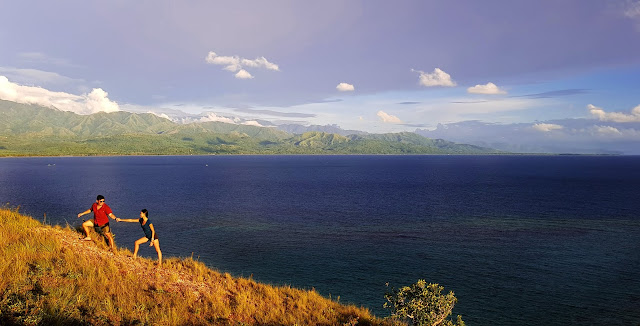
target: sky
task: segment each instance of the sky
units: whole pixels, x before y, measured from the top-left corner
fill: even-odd
[[[640,0],[616,0],[512,1],[508,0],[358,1],[165,1],[100,1],[18,1],[0,0],[0,99],[44,105],[81,114],[118,111],[151,112],[175,119],[183,113],[231,122],[318,125],[336,124],[345,129],[379,133],[422,130],[429,133],[448,125],[462,126],[470,122],[491,126],[525,126],[538,134],[601,144],[623,141],[640,150],[640,17]],[[574,118],[584,123],[576,128]]]

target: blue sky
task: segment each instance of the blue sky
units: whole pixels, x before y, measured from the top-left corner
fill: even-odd
[[[377,133],[436,129],[438,124],[450,124],[473,120],[489,124],[541,123],[566,119],[589,119],[599,126],[612,122],[640,123],[640,112],[632,111],[640,105],[640,0],[494,1],[180,1],[24,1],[0,1],[0,98],[49,105],[83,114],[117,110],[166,113],[178,110],[193,114],[208,113],[276,123],[337,124],[341,127]],[[562,124],[537,128],[542,132],[562,132]]]

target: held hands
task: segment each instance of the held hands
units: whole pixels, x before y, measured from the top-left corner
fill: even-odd
[[[121,221],[121,219],[116,217],[116,221],[119,222]]]

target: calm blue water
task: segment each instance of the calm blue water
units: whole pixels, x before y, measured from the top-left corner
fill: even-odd
[[[384,304],[385,282],[398,286],[413,284],[419,278],[438,283],[455,292],[459,302],[454,311],[470,325],[638,325],[640,319],[640,157],[540,156],[202,156],[182,157],[0,158],[0,204],[20,205],[21,212],[59,224],[80,225],[77,213],[90,207],[97,194],[103,194],[118,217],[137,218],[139,210],[146,207],[159,235],[164,256],[196,257],[217,270],[274,284],[289,284],[296,287],[313,288],[327,296],[370,308],[376,315],[385,316]],[[137,224],[112,223],[118,245],[132,249],[134,240],[144,235]],[[156,257],[153,248],[142,247],[142,255]]]

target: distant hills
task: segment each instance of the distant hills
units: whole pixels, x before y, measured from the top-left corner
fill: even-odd
[[[341,128],[337,125],[325,125],[323,126],[319,125],[315,125],[305,126],[297,124],[281,124],[276,126],[277,129],[282,130],[289,133],[296,134],[302,134],[306,132],[312,131],[329,133],[338,134],[343,136],[356,135],[365,135],[370,134],[364,131],[352,130],[346,130]]]
[[[82,115],[45,107],[0,100],[0,156],[109,155],[178,155],[201,154],[487,154],[500,152],[493,149],[465,144],[458,144],[440,139],[430,139],[414,133],[368,134],[362,132],[344,135],[345,131],[336,126],[326,126],[327,130],[343,131],[343,135],[322,131],[311,131],[298,134],[286,132],[275,128],[217,122],[204,122],[180,124],[150,113],[113,112]]]

